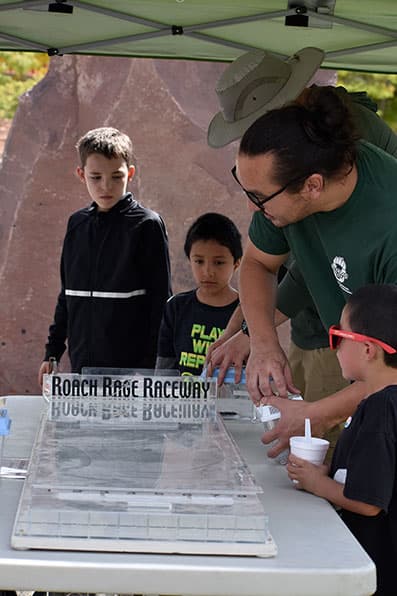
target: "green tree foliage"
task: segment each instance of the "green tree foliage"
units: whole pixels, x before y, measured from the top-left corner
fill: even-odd
[[[368,95],[378,104],[378,114],[397,132],[397,75],[379,74],[374,74],[358,72],[338,71],[338,84],[342,85],[350,91],[367,91]]]
[[[12,119],[18,105],[19,97],[31,88],[44,77],[48,69],[49,59],[46,54],[25,52],[0,52],[0,118]],[[378,112],[393,129],[397,131],[397,75],[378,74],[344,71],[338,71],[338,83],[344,86],[350,91],[361,91],[366,90],[368,94],[378,105]]]
[[[0,118],[5,119],[12,119],[18,106],[19,97],[31,88],[44,77],[48,69],[49,59],[46,54],[42,54],[26,52],[0,52]]]

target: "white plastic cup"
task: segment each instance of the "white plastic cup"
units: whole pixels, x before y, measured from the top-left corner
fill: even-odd
[[[291,454],[308,461],[316,465],[321,465],[324,461],[326,455],[330,444],[328,440],[314,437],[307,439],[303,436],[290,437],[290,450]]]

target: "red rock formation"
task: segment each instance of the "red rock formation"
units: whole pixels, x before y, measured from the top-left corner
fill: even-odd
[[[198,215],[211,210],[225,213],[235,221],[245,237],[249,219],[244,197],[228,172],[234,163],[235,146],[214,150],[206,145],[206,126],[218,107],[213,89],[225,65],[194,62],[139,59],[64,56],[53,59],[47,76],[22,98],[6,144],[0,178],[0,395],[38,392],[36,377],[59,289],[59,256],[68,215],[89,202],[84,187],[73,174],[77,164],[74,146],[78,138],[89,129],[108,124],[127,132],[133,140],[137,170],[131,189],[142,203],[163,215],[169,232],[174,292],[192,287],[190,268],[183,254],[183,242],[187,228]],[[64,371],[68,359],[63,359]]]

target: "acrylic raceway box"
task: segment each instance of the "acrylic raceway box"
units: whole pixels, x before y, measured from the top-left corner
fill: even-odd
[[[268,528],[268,519],[258,495],[262,490],[256,483],[216,410],[216,380],[192,377],[110,376],[57,374],[45,376],[44,395],[48,403],[37,433],[27,476],[21,496],[12,533],[12,547],[20,549],[45,549],[200,554],[241,555],[266,557],[276,555],[277,549]]]

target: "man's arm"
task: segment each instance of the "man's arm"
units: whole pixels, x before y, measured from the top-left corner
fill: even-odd
[[[227,340],[231,337],[241,329],[241,325],[244,317],[242,312],[241,305],[238,305],[230,318],[228,323],[222,335],[223,338],[225,336]]]
[[[235,339],[238,337],[243,319],[243,313],[240,305],[238,305],[235,310],[221,336],[209,346],[206,356],[206,361],[205,365],[208,377],[212,376],[214,369],[219,366],[218,377],[218,384],[222,386],[227,369],[231,366],[236,366],[235,383],[240,382],[242,365],[248,355],[244,349],[242,354],[240,348],[236,353],[236,360],[233,347]],[[249,347],[249,342],[247,337],[247,343]]]
[[[240,305],[238,305],[229,320],[227,325],[222,334],[217,340],[210,345],[207,352],[206,361],[207,365],[210,365],[210,362],[212,354],[216,349],[227,341],[240,331],[242,322],[244,317],[243,316],[242,310]]]
[[[233,366],[235,370],[235,383],[237,384],[241,381],[242,369],[250,354],[250,345],[249,336],[245,334],[240,330],[243,317],[241,308],[239,306],[235,313],[239,309],[240,317],[240,324],[236,333],[231,336],[229,332],[224,338],[224,334],[215,342],[211,346],[207,353],[207,376],[211,376],[214,369],[219,367],[218,376],[218,384],[222,385],[225,376],[228,369]],[[274,321],[276,327],[288,320],[287,316],[277,309],[275,312]]]
[[[227,371],[232,366],[235,372],[234,381],[236,384],[240,383],[242,374],[242,369],[250,353],[250,344],[249,337],[239,331],[224,342],[217,345],[216,349],[212,351],[211,358],[208,362],[207,367],[207,376],[212,376],[212,373],[215,368],[219,368],[217,377],[218,381],[218,385],[222,385]]]
[[[275,428],[265,433],[262,438],[263,444],[268,444],[275,440],[279,442],[268,453],[268,457],[275,457],[289,446],[289,436],[304,435],[304,424],[305,418],[310,418],[313,436],[322,437],[327,430],[344,421],[353,414],[359,403],[368,396],[371,392],[364,382],[357,381],[334,394],[315,402],[295,401],[274,396],[267,399],[267,403],[274,406],[280,410],[281,416]]]
[[[288,391],[298,392],[292,383],[291,374],[287,359],[279,343],[275,325],[275,308],[277,284],[277,272],[282,263],[286,261],[288,254],[272,255],[257,249],[252,242],[248,240],[240,269],[240,297],[242,309],[250,331],[250,354],[247,364],[247,386],[252,400],[257,403],[273,394],[270,384],[270,376],[279,394],[286,397]]]
[[[278,309],[275,310],[274,321],[275,327],[277,327],[289,320],[289,317]]]

